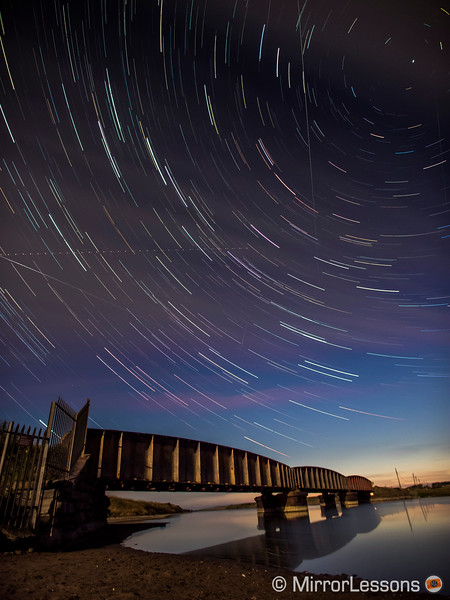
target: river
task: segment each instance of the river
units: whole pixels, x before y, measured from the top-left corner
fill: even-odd
[[[430,575],[437,575],[450,584],[450,498],[428,498],[419,500],[397,501],[358,506],[344,510],[324,511],[318,506],[309,506],[309,517],[291,519],[258,518],[256,509],[222,510],[185,513],[168,519],[166,527],[156,528],[136,533],[122,543],[126,546],[146,551],[196,555],[231,559],[259,565],[276,566],[312,573],[319,573],[356,575],[365,579],[410,580],[417,579],[423,581]]]

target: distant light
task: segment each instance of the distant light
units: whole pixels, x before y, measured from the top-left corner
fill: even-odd
[[[413,63],[416,61],[413,59],[412,62]]]

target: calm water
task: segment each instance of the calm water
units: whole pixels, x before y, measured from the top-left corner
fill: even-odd
[[[185,553],[226,558],[257,564],[287,567],[294,570],[316,573],[352,574],[368,579],[391,579],[424,580],[430,575],[438,575],[446,582],[443,591],[448,593],[450,578],[450,497],[409,501],[398,501],[356,507],[345,510],[324,513],[319,506],[310,507],[309,517],[292,520],[270,519],[258,519],[256,509],[226,510],[185,514],[170,518],[165,528],[152,529],[135,534],[124,541],[124,545],[134,548],[154,552]]]

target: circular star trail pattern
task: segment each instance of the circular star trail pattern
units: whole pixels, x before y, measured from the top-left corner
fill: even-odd
[[[398,446],[399,457],[413,441],[438,451],[446,438],[442,423],[448,396],[448,237],[450,233],[448,201],[448,49],[449,6],[442,2],[258,2],[250,0],[16,2],[2,3],[0,29],[1,228],[2,402],[6,418],[24,422],[46,418],[49,402],[60,395],[77,408],[90,396],[92,425],[191,437],[240,447],[294,463],[341,467],[344,454],[356,464],[355,449],[364,447],[369,454]]]

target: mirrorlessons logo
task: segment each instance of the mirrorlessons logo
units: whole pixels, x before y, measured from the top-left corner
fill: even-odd
[[[432,575],[427,578],[425,582],[425,586],[427,590],[431,593],[435,593],[439,592],[442,588],[443,584],[441,578],[435,575]]]
[[[410,581],[406,580],[396,581],[398,580],[383,580],[379,581],[375,580],[362,580],[351,577],[347,579],[329,579],[324,580],[308,575],[301,579],[293,575],[292,582],[292,586],[288,586],[288,582],[285,577],[281,576],[274,577],[272,581],[272,587],[275,592],[284,592],[288,587],[295,592],[303,592],[310,593],[325,592],[329,591],[337,593],[350,592],[418,592],[423,589],[421,583],[417,580]],[[439,592],[443,586],[442,579],[436,575],[431,575],[424,581],[425,589],[431,593]]]

